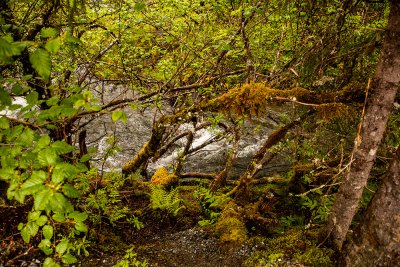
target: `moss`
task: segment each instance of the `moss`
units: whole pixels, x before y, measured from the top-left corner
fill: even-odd
[[[333,250],[329,249],[325,249],[313,248],[303,252],[295,253],[292,259],[295,261],[311,267],[313,266],[318,267],[332,266],[334,265],[330,258],[333,254]]]
[[[259,238],[261,237],[254,238],[249,241],[250,244],[257,245],[260,249],[252,254],[245,262],[244,265],[249,267],[258,266],[287,266],[287,262],[293,262],[307,266],[332,266],[331,256],[333,255],[333,251],[329,249],[324,249],[316,248],[314,243],[306,237],[312,237],[312,232],[305,233],[304,230],[298,229],[291,229],[282,235],[272,238]]]
[[[178,178],[177,176],[173,174],[169,174],[168,170],[164,167],[160,167],[162,168],[158,168],[154,174],[151,178],[151,184],[160,186],[164,188],[177,183],[178,182]]]
[[[149,150],[149,142],[148,142],[146,143],[145,143],[138,153],[134,158],[134,159],[128,162],[122,167],[122,171],[127,174],[131,172],[136,171],[135,168],[136,164],[137,165],[141,158],[142,158],[148,154]]]
[[[226,205],[219,218],[215,228],[216,232],[220,237],[220,240],[224,243],[233,244],[231,245],[236,245],[244,243],[247,239],[247,232],[245,224],[243,220],[243,217],[238,210],[238,206],[232,201]]]

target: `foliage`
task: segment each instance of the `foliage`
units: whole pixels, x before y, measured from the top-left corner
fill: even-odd
[[[170,215],[175,216],[177,216],[179,212],[183,207],[182,205],[181,207],[181,200],[179,196],[179,190],[176,188],[170,191],[168,191],[159,186],[151,186],[151,190],[150,199],[151,204],[150,205],[153,210],[159,210],[165,212]]]
[[[328,218],[330,209],[332,208],[334,201],[334,196],[330,195],[316,195],[312,196],[305,196],[301,197],[301,199],[302,207],[307,210],[311,212],[311,220],[318,223],[325,222]]]
[[[127,267],[131,266],[140,267],[147,267],[148,265],[146,261],[140,261],[137,259],[138,255],[133,251],[134,249],[134,247],[132,247],[128,249],[123,257],[123,259],[113,266],[116,267]]]
[[[126,221],[132,224],[136,229],[140,230],[144,226],[135,215],[134,217],[132,210],[120,199],[122,198],[119,191],[124,185],[124,178],[118,173],[107,173],[102,176],[101,177],[96,169],[92,169],[91,171],[77,177],[77,184],[80,188],[82,193],[87,193],[81,199],[83,209],[88,213],[92,224],[97,225],[102,223],[106,218],[114,227],[117,222]],[[92,193],[93,186],[97,186],[99,188]]]
[[[216,223],[225,204],[229,202],[231,199],[224,195],[218,195],[212,192],[208,189],[203,187],[198,187],[194,193],[194,195],[198,201],[199,201],[205,215],[206,219],[202,220],[198,222],[200,226],[207,226]]]
[[[115,135],[108,138],[103,158],[92,159],[98,140],[88,145],[93,149],[87,150],[83,133],[100,117],[108,116],[112,127],[129,121],[127,106],[139,111],[156,110],[155,119],[161,114],[170,119],[163,125],[167,130],[160,135],[159,146],[164,145],[180,133],[176,130],[184,123],[209,118],[213,127],[223,125],[234,114],[240,121],[246,116],[269,115],[271,109],[284,113],[286,119],[296,116],[305,109],[315,109],[318,116],[309,118],[303,125],[291,130],[285,143],[288,160],[303,165],[316,165],[314,170],[303,172],[299,186],[308,189],[333,182],[330,178],[340,179],[341,165],[334,172],[320,163],[339,159],[342,165],[349,157],[359,122],[356,118],[364,100],[366,81],[374,73],[387,14],[387,4],[364,1],[228,1],[222,0],[112,1],[1,1],[0,8],[0,180],[7,182],[7,199],[32,206],[31,210],[18,227],[25,242],[36,244],[47,257],[44,266],[75,263],[80,253],[86,254],[88,222],[95,225],[107,220],[113,225],[125,220],[138,229],[144,226],[123,201],[121,192],[129,183],[125,176],[104,172],[106,161],[122,152]],[[200,225],[213,225],[220,219],[219,228],[239,226],[238,241],[245,234],[240,215],[222,216],[225,206],[231,199],[210,192],[203,187],[195,193],[206,217]],[[318,223],[325,221],[333,200],[334,186],[327,191],[317,190],[301,198],[301,207]],[[177,189],[168,190],[152,185],[150,197],[152,209],[176,216],[183,207]],[[399,143],[397,110],[391,118],[382,154],[386,157]],[[152,178],[152,183],[163,187],[177,182],[178,178],[161,167]],[[136,154],[145,157],[144,172],[151,157],[146,149],[152,144],[148,143]],[[300,220],[286,215],[281,224],[294,226]],[[268,264],[276,261],[282,256],[279,251],[266,257]],[[126,259],[135,262],[136,256],[131,249]],[[361,207],[365,206],[372,194],[366,192]],[[123,93],[117,94],[114,85],[121,85]],[[101,175],[93,166],[101,167]]]

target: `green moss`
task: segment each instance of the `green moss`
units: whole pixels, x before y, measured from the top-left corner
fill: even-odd
[[[303,230],[299,229],[291,229],[282,235],[272,238],[253,238],[250,243],[257,246],[261,249],[255,252],[245,261],[244,266],[252,267],[257,266],[286,266],[287,261],[304,264],[306,266],[332,266],[333,264],[331,258],[333,251],[329,249],[324,249],[316,248],[314,242],[308,238],[310,235]]]
[[[244,243],[247,239],[247,232],[245,224],[243,220],[243,216],[238,212],[238,206],[232,201],[227,204],[227,205],[222,212],[219,218],[215,229],[217,234],[220,236],[220,240],[225,243],[232,244],[240,244]]]
[[[295,254],[294,255],[292,259],[297,262],[301,263],[307,266],[314,267],[312,266],[319,267],[332,266],[334,265],[330,258],[333,254],[333,250],[327,249],[312,248],[304,252],[303,253],[299,252]]]
[[[169,174],[168,170],[164,167],[160,167],[162,168],[158,168],[154,174],[151,179],[151,184],[163,187],[164,188],[169,186],[178,182],[178,178],[177,176],[173,174]]]

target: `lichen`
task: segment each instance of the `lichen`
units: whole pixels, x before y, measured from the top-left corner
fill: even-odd
[[[177,183],[178,181],[178,177],[174,174],[170,174],[166,168],[164,167],[159,167],[151,178],[150,182],[154,185],[160,186],[164,188]]]

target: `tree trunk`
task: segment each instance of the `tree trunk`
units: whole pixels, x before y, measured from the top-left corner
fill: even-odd
[[[226,180],[230,171],[235,163],[237,156],[239,148],[239,140],[240,140],[238,127],[235,124],[233,127],[233,144],[231,149],[229,149],[226,163],[224,169],[215,176],[214,179],[210,185],[210,190],[211,192],[215,192],[222,186],[226,183]]]
[[[253,157],[247,168],[246,172],[240,176],[238,185],[230,191],[227,195],[231,196],[235,196],[235,198],[239,198],[247,193],[248,186],[250,185],[254,177],[257,173],[265,164],[269,163],[278,152],[268,152],[269,149],[276,145],[286,136],[287,132],[299,124],[311,114],[315,111],[309,111],[297,119],[278,129],[271,133]]]
[[[364,117],[362,121],[361,130],[353,152],[353,157],[349,172],[346,176],[340,188],[331,212],[324,235],[328,237],[328,239],[336,250],[340,250],[358,206],[363,190],[366,184],[372,167],[376,158],[376,153],[383,136],[400,81],[400,2],[392,0],[387,33],[384,41],[380,59],[378,64],[376,77],[373,81],[371,89],[371,96],[367,101]]]
[[[345,245],[342,260],[340,266],[398,266],[400,263],[400,173],[400,145],[394,156],[389,170],[374,197],[369,205],[361,223],[355,232],[355,235],[349,243]]]

